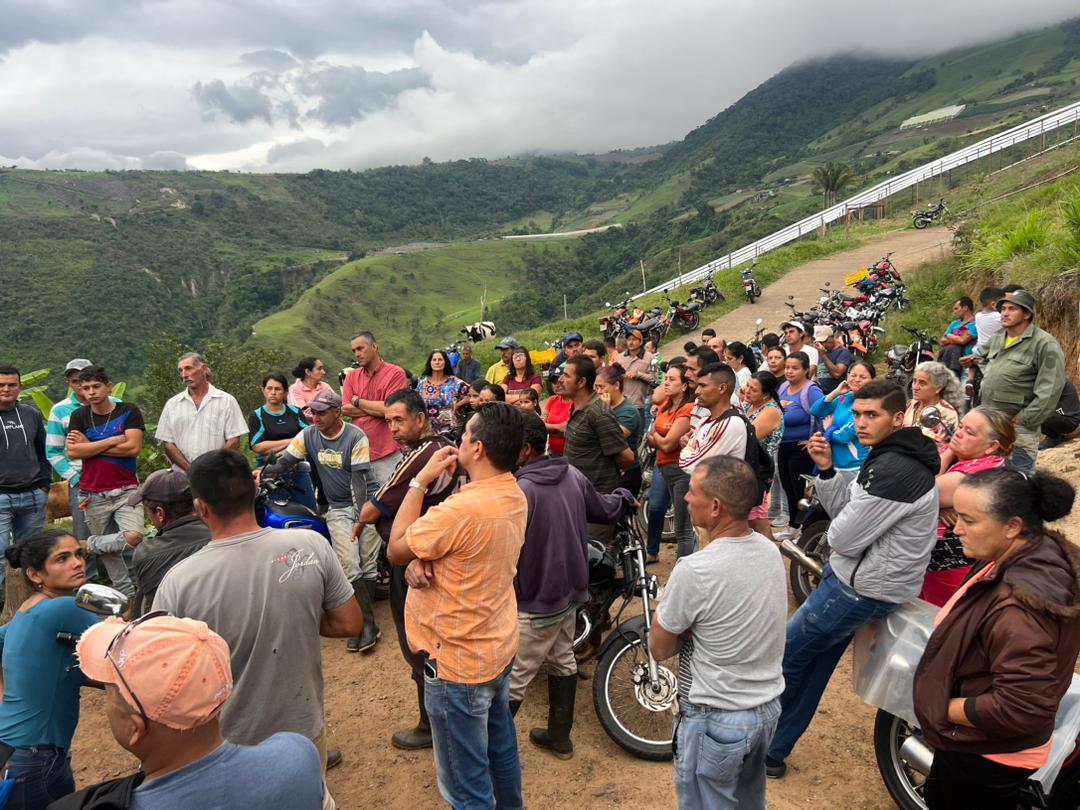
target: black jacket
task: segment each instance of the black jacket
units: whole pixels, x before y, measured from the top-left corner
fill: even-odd
[[[130,806],[135,788],[143,781],[144,773],[138,772],[129,776],[103,782],[89,787],[53,802],[47,806],[47,810],[124,810]]]
[[[179,562],[195,553],[210,541],[210,530],[197,515],[189,515],[168,524],[157,535],[142,542],[136,549],[133,560],[133,567],[137,589],[135,615],[141,615],[150,610],[159,585],[169,570]]]

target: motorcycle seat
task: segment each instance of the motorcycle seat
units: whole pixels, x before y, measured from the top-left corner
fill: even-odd
[[[320,519],[319,515],[308,507],[302,504],[293,501],[289,501],[284,504],[279,504],[272,501],[268,501],[266,506],[269,511],[289,517],[300,517],[316,519]]]

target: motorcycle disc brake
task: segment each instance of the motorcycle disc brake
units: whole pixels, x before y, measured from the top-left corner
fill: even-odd
[[[640,705],[651,712],[677,711],[677,679],[674,673],[665,667],[657,666],[658,678],[654,688],[650,683],[648,675],[648,666],[646,662],[635,663],[632,673],[632,680],[634,684],[635,697]]]

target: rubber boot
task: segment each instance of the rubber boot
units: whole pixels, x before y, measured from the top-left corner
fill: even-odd
[[[511,699],[509,702],[509,705],[512,717],[516,717],[517,714],[521,706],[523,701],[519,700],[515,700]]]
[[[573,757],[573,745],[570,739],[570,733],[572,728],[578,676],[575,674],[564,676],[549,675],[548,682],[549,712],[548,729],[532,729],[529,734],[530,740],[533,744],[550,752],[560,759],[567,760]]]
[[[417,683],[417,689],[420,719],[415,727],[398,731],[393,734],[391,741],[394,747],[405,750],[418,750],[432,747],[432,738],[430,722],[424,703],[423,692],[423,687],[421,683]]]
[[[360,607],[366,621],[367,615],[367,611],[364,606],[364,593],[363,580],[357,579],[350,582],[351,586],[352,584],[355,599]],[[346,648],[347,652],[359,652],[360,636],[348,638],[346,642]]]
[[[357,641],[357,651],[366,652],[372,650],[381,636],[381,632],[375,623],[374,610],[374,602],[375,580],[358,580],[358,587],[354,587],[354,591],[362,609],[364,622],[361,634]]]

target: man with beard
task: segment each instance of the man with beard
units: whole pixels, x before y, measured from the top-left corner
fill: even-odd
[[[414,390],[404,389],[392,393],[385,401],[386,423],[394,439],[406,452],[396,468],[374,497],[362,506],[354,532],[357,536],[364,525],[373,525],[384,543],[388,542],[394,518],[409,490],[409,483],[425,466],[433,454],[443,447],[452,446],[452,442],[445,437],[435,434],[431,427],[423,398]],[[424,703],[424,682],[423,657],[410,649],[405,630],[405,603],[408,591],[404,566],[390,565],[389,599],[391,612],[403,656],[409,665],[416,685],[420,719],[415,727],[394,732],[390,741],[395,747],[407,750],[430,748],[432,744],[431,727]],[[445,473],[429,487],[423,499],[421,514],[447,498],[457,484],[456,470]]]

